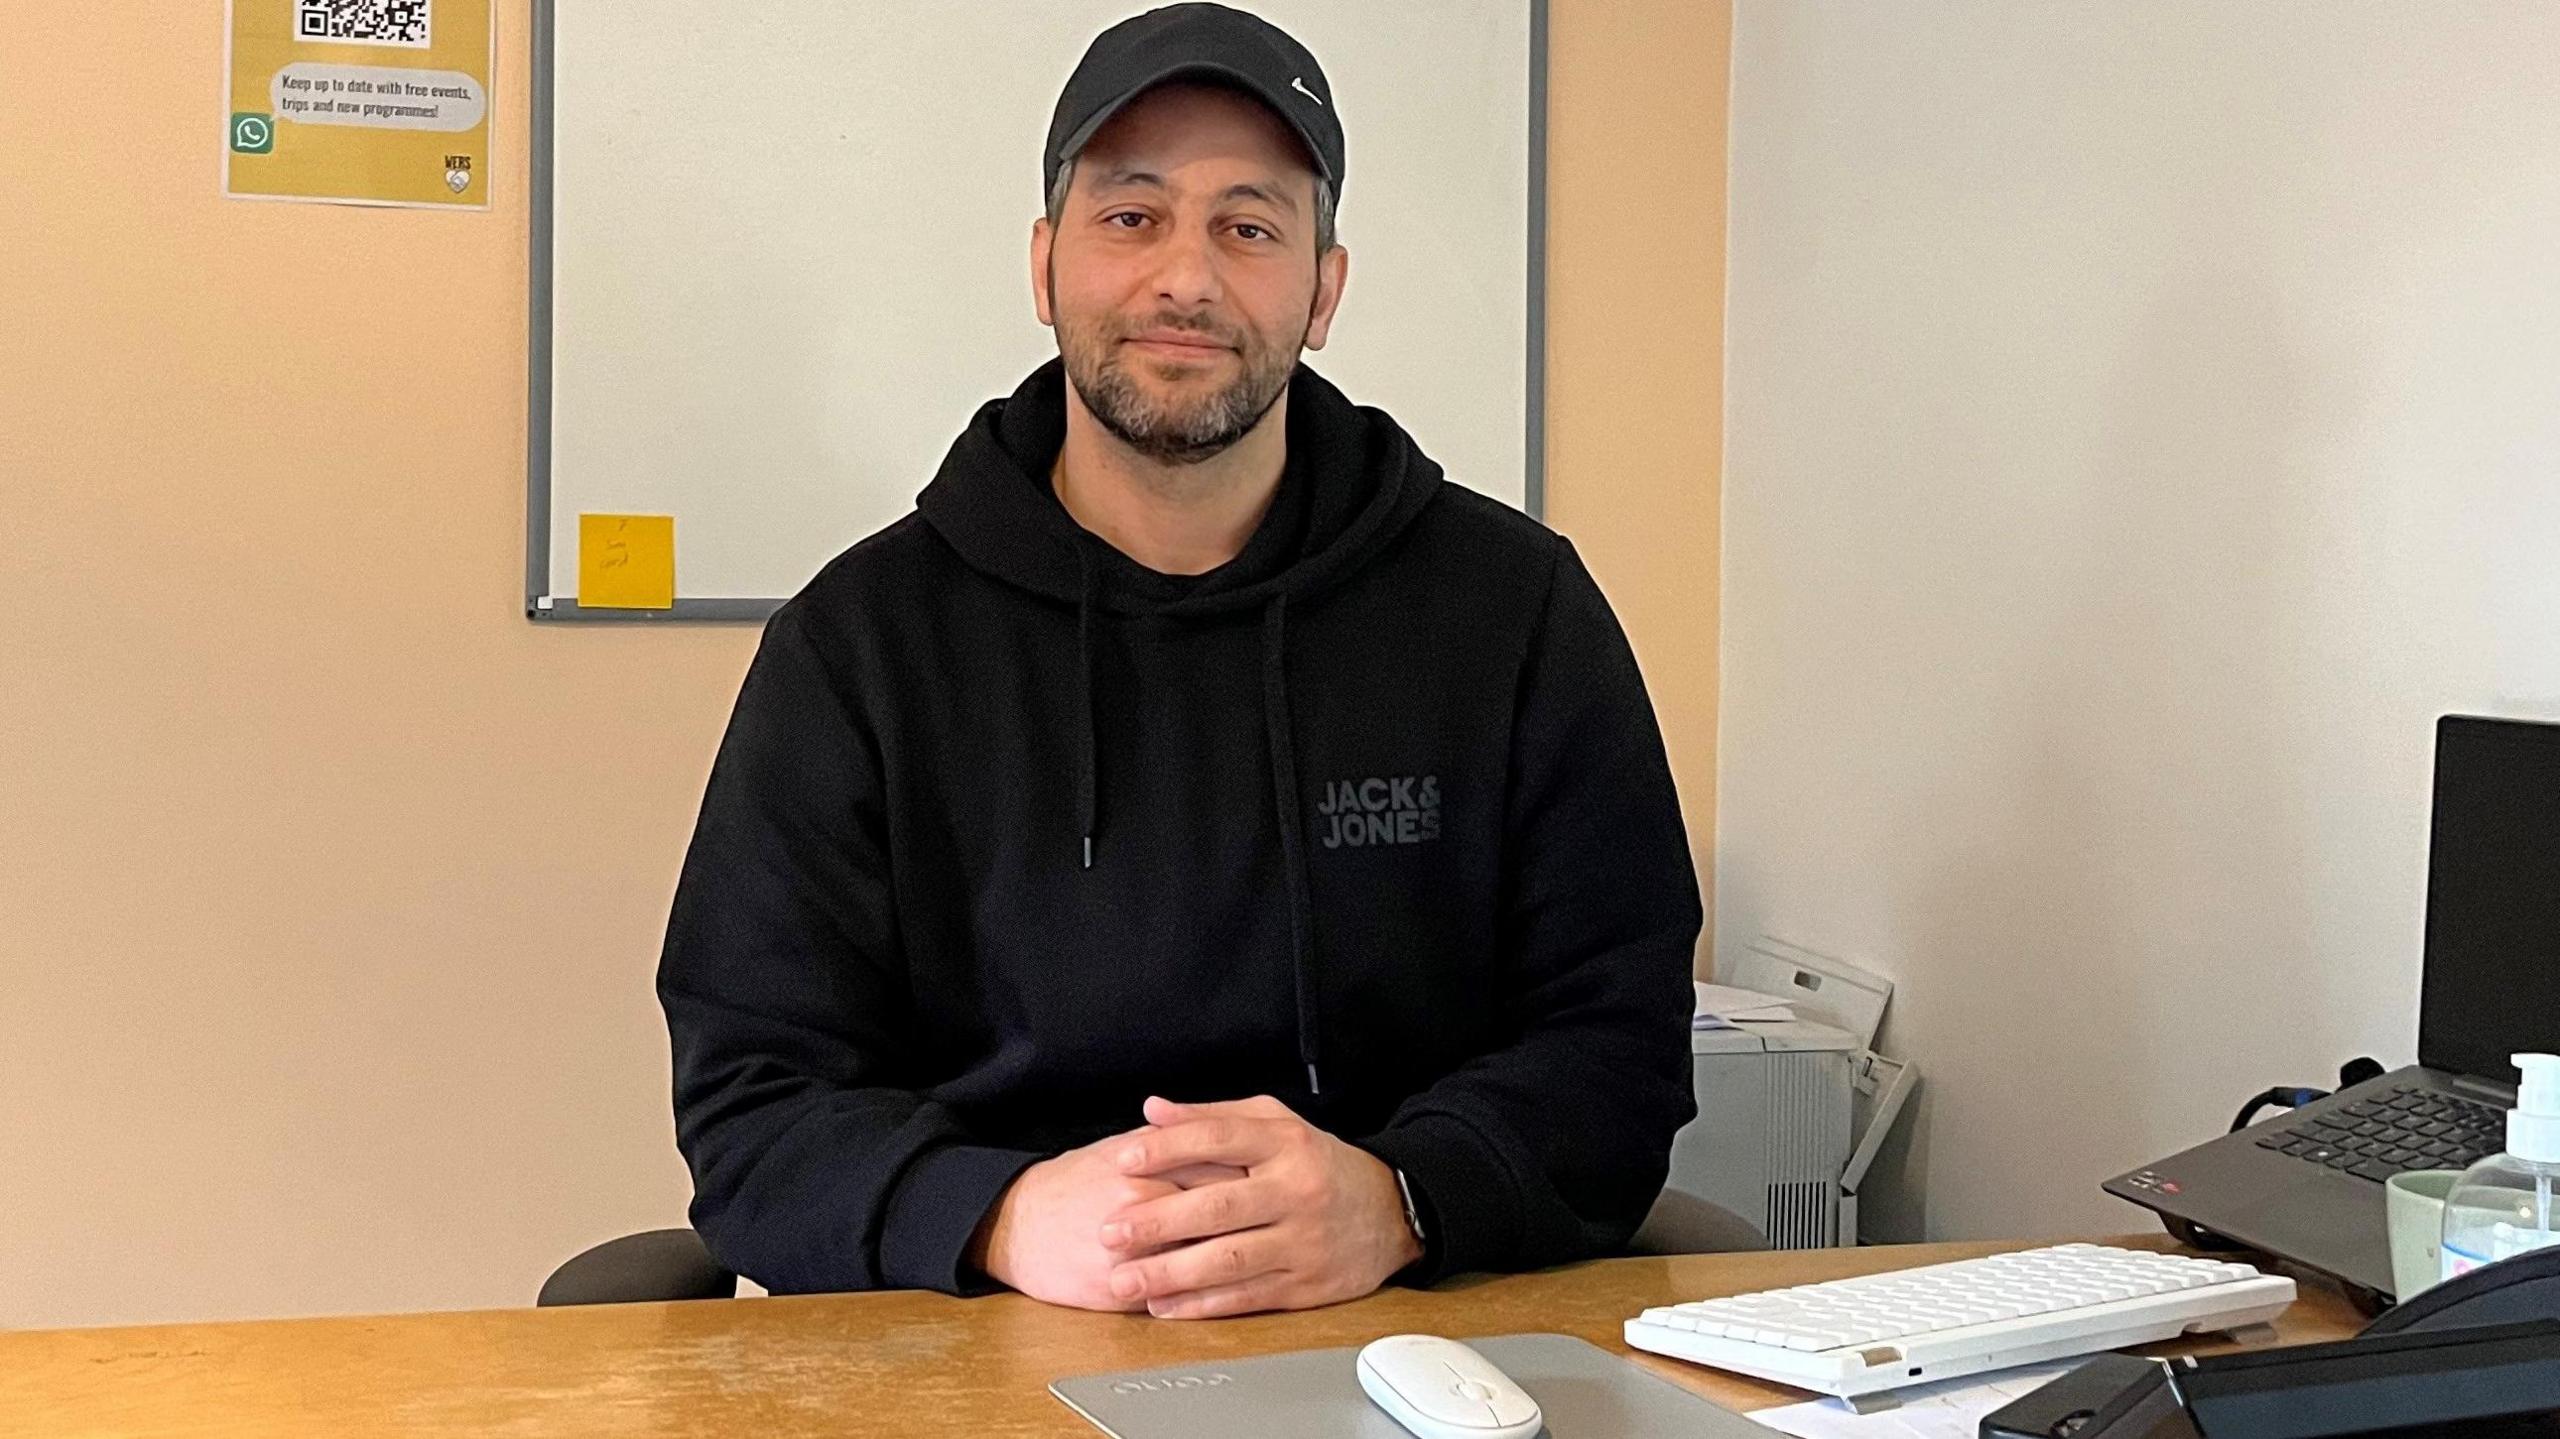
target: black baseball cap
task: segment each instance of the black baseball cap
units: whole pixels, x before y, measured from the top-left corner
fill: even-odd
[[[1053,116],[1043,160],[1042,195],[1050,194],[1060,171],[1113,116],[1149,89],[1175,79],[1196,79],[1241,89],[1274,110],[1304,142],[1318,174],[1339,197],[1343,184],[1344,140],[1329,83],[1312,54],[1288,34],[1257,16],[1215,3],[1182,3],[1157,9],[1114,25],[1095,39],[1063,89]]]

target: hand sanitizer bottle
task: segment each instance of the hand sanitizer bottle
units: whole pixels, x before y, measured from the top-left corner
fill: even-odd
[[[2462,1174],[2446,1198],[2441,1241],[2441,1277],[2448,1280],[2490,1263],[2560,1242],[2560,1206],[2555,1206],[2555,1191],[2560,1191],[2560,1055],[2519,1053],[2511,1059],[2523,1074],[2516,1105],[2508,1115],[2507,1151],[2481,1160]]]

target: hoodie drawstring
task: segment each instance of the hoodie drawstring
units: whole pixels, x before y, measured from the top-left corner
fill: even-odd
[[[1078,639],[1081,689],[1080,760],[1078,778],[1078,822],[1082,843],[1082,868],[1091,869],[1094,861],[1097,802],[1097,780],[1094,653],[1092,633],[1097,577],[1090,550],[1081,542],[1076,546],[1079,565]]]
[[[1299,1057],[1312,1095],[1321,1095],[1318,1043],[1320,1016],[1317,1000],[1311,892],[1299,812],[1294,737],[1291,729],[1285,664],[1286,594],[1273,595],[1264,610],[1262,673],[1266,726],[1269,731],[1272,787],[1281,836],[1290,927]],[[1098,785],[1093,631],[1098,576],[1090,551],[1079,544],[1078,634],[1081,713],[1077,802],[1083,869],[1094,864]]]
[[[1280,827],[1289,906],[1299,1052],[1312,1095],[1321,1095],[1317,1040],[1319,1015],[1316,997],[1311,897],[1299,813],[1294,744],[1290,722],[1285,667],[1285,631],[1286,593],[1274,594],[1265,609],[1263,671],[1266,723],[1269,731],[1274,796]]]

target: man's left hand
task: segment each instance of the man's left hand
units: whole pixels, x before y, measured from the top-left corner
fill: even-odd
[[[1228,1165],[1245,1171],[1244,1177],[1130,1205],[1105,1218],[1101,1238],[1106,1250],[1133,1257],[1111,1270],[1113,1293],[1161,1318],[1212,1318],[1267,1310],[1310,1308],[1365,1296],[1424,1252],[1404,1216],[1402,1196],[1393,1171],[1375,1157],[1318,1129],[1273,1097],[1189,1106],[1151,1097],[1144,1107],[1150,1127],[1123,1138],[1112,1156],[1123,1175],[1154,1176],[1202,1164]]]

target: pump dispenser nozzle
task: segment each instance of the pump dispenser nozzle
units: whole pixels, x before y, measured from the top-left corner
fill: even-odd
[[[2516,1106],[2508,1113],[2508,1152],[2518,1158],[2542,1164],[2560,1163],[2560,1054],[2525,1053],[2512,1056],[2512,1061],[2522,1073]]]

